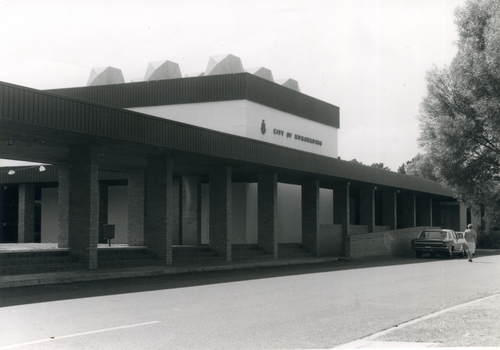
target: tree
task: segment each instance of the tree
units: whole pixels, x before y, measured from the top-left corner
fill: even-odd
[[[372,167],[381,169],[390,171],[391,169],[383,165],[385,164],[381,163],[372,163],[374,164],[370,165]],[[364,164],[356,159],[351,159],[350,162],[361,165],[368,166]]]
[[[422,147],[426,150],[435,175],[444,185],[452,190],[457,198],[472,207],[482,204],[493,211],[499,211],[500,205],[500,2],[496,0],[469,0],[464,7],[456,10],[455,17],[459,32],[458,52],[449,67],[441,70],[435,68],[427,74],[427,95],[422,102],[420,117],[421,134],[419,140]]]
[[[386,170],[390,171],[391,169],[388,167],[384,166],[384,164],[382,163],[374,163],[370,166],[372,167],[384,170]]]
[[[431,162],[430,157],[424,154],[424,155],[419,153],[410,161],[406,162],[406,174],[408,175],[420,177],[435,181],[439,181],[435,173],[435,169]]]
[[[402,174],[406,174],[406,166],[404,162],[399,168],[398,166],[397,173]]]
[[[350,161],[350,162],[361,165],[365,165],[361,162],[359,161],[356,160],[358,159],[353,159],[351,160]]]

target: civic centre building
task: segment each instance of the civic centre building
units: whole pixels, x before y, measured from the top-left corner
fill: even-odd
[[[228,262],[236,259],[243,246],[251,247],[272,259],[280,259],[290,246],[299,246],[311,256],[356,257],[408,253],[410,241],[422,227],[439,227],[463,230],[467,222],[467,210],[454,199],[451,192],[435,182],[341,160],[338,153],[339,108],[300,92],[299,85],[296,80],[275,81],[269,68],[245,70],[239,57],[229,55],[210,59],[206,71],[191,77],[182,77],[179,65],[169,61],[149,64],[143,81],[125,83],[121,70],[110,67],[92,70],[87,86],[43,91],[0,82],[0,158],[37,162],[44,166],[0,167],[0,243],[56,243],[90,270],[102,266],[98,248],[105,243],[143,249],[154,256],[157,264],[176,264],[176,249],[183,247],[203,247]]]

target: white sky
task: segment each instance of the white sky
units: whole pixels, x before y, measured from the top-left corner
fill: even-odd
[[[187,0],[90,0],[82,1],[60,0],[0,0],[0,80],[38,89],[85,86],[92,68],[110,66],[121,69],[126,81],[143,79],[149,62],[169,60],[178,63],[183,75],[205,71],[210,55],[232,54],[241,58],[244,68],[265,67],[271,70],[275,79],[291,78],[298,81],[301,92],[340,107],[339,156],[345,160],[356,159],[366,164],[382,162],[394,171],[419,152],[417,141],[419,134],[418,116],[420,103],[426,92],[425,73],[435,65],[440,68],[450,64],[456,53],[457,30],[454,21],[454,8],[465,5],[465,0]]]

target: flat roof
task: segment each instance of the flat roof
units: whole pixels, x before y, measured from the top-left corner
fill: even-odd
[[[127,108],[179,104],[241,100],[245,99],[262,105],[336,128],[340,127],[339,107],[333,105],[249,73],[219,75],[160,80],[119,84],[44,90],[59,95],[120,108]]]

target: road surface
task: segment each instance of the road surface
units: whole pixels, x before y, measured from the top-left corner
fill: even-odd
[[[377,266],[343,262],[292,269],[266,268],[251,271],[227,272],[81,283],[53,286],[26,287],[0,291],[0,349],[289,349],[307,349],[330,348],[356,340],[414,319],[446,308],[500,292],[500,255],[478,256],[472,264],[465,259],[395,259],[396,265],[381,264]]]

